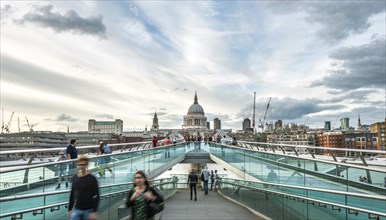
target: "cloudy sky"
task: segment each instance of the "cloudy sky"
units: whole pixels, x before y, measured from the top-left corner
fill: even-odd
[[[221,120],[223,128],[241,129],[242,120],[247,117],[251,119],[253,110],[253,93],[256,92],[256,119],[263,117],[268,99],[272,97],[267,116],[268,123],[280,119],[285,123],[307,124],[312,127],[324,127],[324,121],[331,121],[333,127],[338,127],[340,118],[349,117],[351,126],[356,126],[359,113],[364,125],[385,120],[385,0],[349,1],[113,1],[7,1],[1,0],[1,105],[4,110],[4,120],[7,124],[13,110],[14,114],[11,131],[17,132],[19,118],[22,132],[28,130],[25,115],[34,126],[34,130],[66,131],[68,125],[71,131],[87,130],[88,119],[104,120],[123,119],[125,130],[141,130],[151,125],[154,112],[158,113],[160,128],[181,128],[183,118],[193,101],[195,91],[208,119],[212,123],[215,116]]]

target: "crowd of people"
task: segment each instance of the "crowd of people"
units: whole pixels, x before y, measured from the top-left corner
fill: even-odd
[[[58,184],[55,189],[60,189],[63,182],[65,183],[65,187],[68,188],[71,181],[71,188],[68,209],[68,219],[72,220],[83,219],[88,219],[92,220],[97,218],[97,212],[100,199],[99,188],[97,179],[88,169],[90,161],[89,157],[85,155],[78,156],[78,151],[76,147],[77,143],[75,139],[72,139],[66,149],[60,151],[58,159],[56,175],[58,176]],[[164,200],[160,193],[155,188],[151,187],[145,174],[143,171],[137,171],[134,175],[134,186],[129,192],[125,203],[127,208],[132,208],[132,219],[139,220],[151,220],[159,211],[163,209],[163,204]],[[190,188],[190,199],[193,200],[194,193],[194,201],[197,201],[197,185],[200,179],[203,185],[202,187],[206,196],[211,191],[216,190],[216,182],[219,178],[216,170],[209,171],[206,166],[201,172],[200,177],[196,174],[195,170],[191,170],[187,183]],[[112,149],[107,144],[102,142],[99,146],[97,154],[98,158],[95,162],[95,166],[100,178],[104,178],[107,170],[114,176],[114,172],[109,165],[111,157],[103,155],[112,154]],[[177,138],[166,137],[161,143],[162,145],[177,144]],[[155,135],[152,140],[152,146],[157,147],[159,142]],[[219,142],[223,143],[227,142],[225,135]],[[69,163],[64,161],[68,160],[73,160]],[[201,141],[198,136],[197,140]]]
[[[97,219],[97,214],[100,197],[99,187],[97,179],[88,169],[90,161],[89,157],[85,155],[78,156],[77,144],[75,139],[72,139],[66,149],[59,152],[59,157],[57,161],[64,161],[56,164],[57,169],[58,183],[56,190],[60,189],[62,181],[65,181],[65,186],[69,188],[69,182],[71,182],[71,188],[67,215],[69,220],[78,220],[82,219],[92,220]],[[152,220],[157,213],[162,211],[164,199],[160,193],[155,188],[151,187],[147,178],[143,171],[137,171],[134,175],[134,186],[129,192],[126,201],[126,207],[132,209],[132,220]],[[113,170],[109,166],[110,158],[102,155],[112,154],[112,149],[105,143],[101,143],[98,149],[98,158],[95,164],[100,178],[105,177],[105,170],[110,171],[112,176],[114,176]],[[70,164],[63,162],[67,160],[73,160]]]
[[[210,191],[212,191],[216,190],[217,181],[216,183],[216,181],[220,179],[217,173],[217,170],[212,171],[214,170],[209,171],[207,167],[206,165],[205,168],[201,171],[200,178],[202,184],[203,192],[204,190],[204,195],[208,195],[209,193],[209,180],[210,182]],[[189,174],[187,184],[190,189],[190,200],[193,200],[193,193],[194,195],[194,201],[197,201],[197,187],[198,181],[199,179],[197,174],[194,169],[192,169]]]

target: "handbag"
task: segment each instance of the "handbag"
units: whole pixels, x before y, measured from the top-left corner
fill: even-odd
[[[150,216],[153,216],[158,213],[162,211],[164,208],[165,207],[164,202],[160,203],[153,202],[149,203],[148,208],[149,208]]]
[[[149,217],[150,215],[151,217],[159,213],[163,210],[164,210],[165,206],[164,202],[158,203],[153,201],[149,203],[148,204]],[[163,198],[163,196],[161,192],[157,189],[152,187],[151,188],[154,194]],[[163,199],[162,200],[163,202]]]

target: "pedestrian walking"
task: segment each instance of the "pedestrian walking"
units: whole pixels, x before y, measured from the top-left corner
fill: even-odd
[[[158,143],[158,140],[156,136],[153,136],[152,141],[152,146],[153,148],[157,147]]]
[[[132,208],[132,220],[153,220],[155,214],[154,206],[162,206],[164,201],[163,197],[152,187],[150,185],[144,172],[139,170],[134,175],[134,187],[130,191],[126,200],[126,208]]]
[[[210,174],[210,172],[208,170],[207,166],[205,166],[204,171],[203,169],[201,175],[203,176],[204,182],[204,187],[205,195],[209,194],[208,193],[208,182]]]
[[[102,157],[97,160],[98,170],[98,172],[100,176],[100,178],[105,177],[105,171],[106,169],[110,172],[112,177],[114,177],[114,174],[112,170],[109,166],[109,164],[111,160],[111,156],[104,156],[106,157]],[[102,142],[100,145],[98,155],[104,155],[111,154],[112,152],[111,148],[105,143]]]
[[[211,191],[213,191],[213,187],[214,181],[215,177],[214,179],[214,174],[213,170],[209,171],[211,172],[210,176],[211,184]]]
[[[71,160],[74,159],[76,159],[78,156],[78,150],[76,148],[76,143],[77,145],[76,139],[71,139],[70,141],[70,145],[67,146],[66,150],[67,158]],[[71,176],[75,175],[76,169],[76,162],[73,162],[69,164],[69,166],[68,175]]]
[[[67,189],[68,185],[68,164],[66,163],[60,163],[55,166],[57,166],[58,176],[58,184],[56,188],[55,188],[56,190],[60,189],[62,180],[66,181],[65,182],[65,186]],[[64,150],[61,150],[59,153],[59,157],[56,162],[68,160],[67,158]]]
[[[193,193],[194,191],[194,201],[197,201],[197,187],[198,177],[194,170],[191,170],[191,171],[188,177],[188,181],[187,183],[190,188],[190,200],[192,200],[193,198]]]
[[[217,170],[215,170],[214,173],[214,186],[213,191],[216,191],[218,182],[216,182],[220,179],[217,173]]]
[[[97,210],[100,198],[99,195],[99,189],[97,179],[91,174],[88,171],[89,158],[83,154],[77,161],[77,166],[79,170],[77,174],[73,176],[72,181],[72,185],[70,194],[68,212],[68,216],[69,220],[77,220],[81,219],[94,220],[97,218]]]

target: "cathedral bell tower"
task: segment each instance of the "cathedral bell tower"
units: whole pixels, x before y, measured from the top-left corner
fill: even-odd
[[[159,128],[158,120],[156,112],[155,113],[153,118],[153,122],[151,130],[158,130]]]

